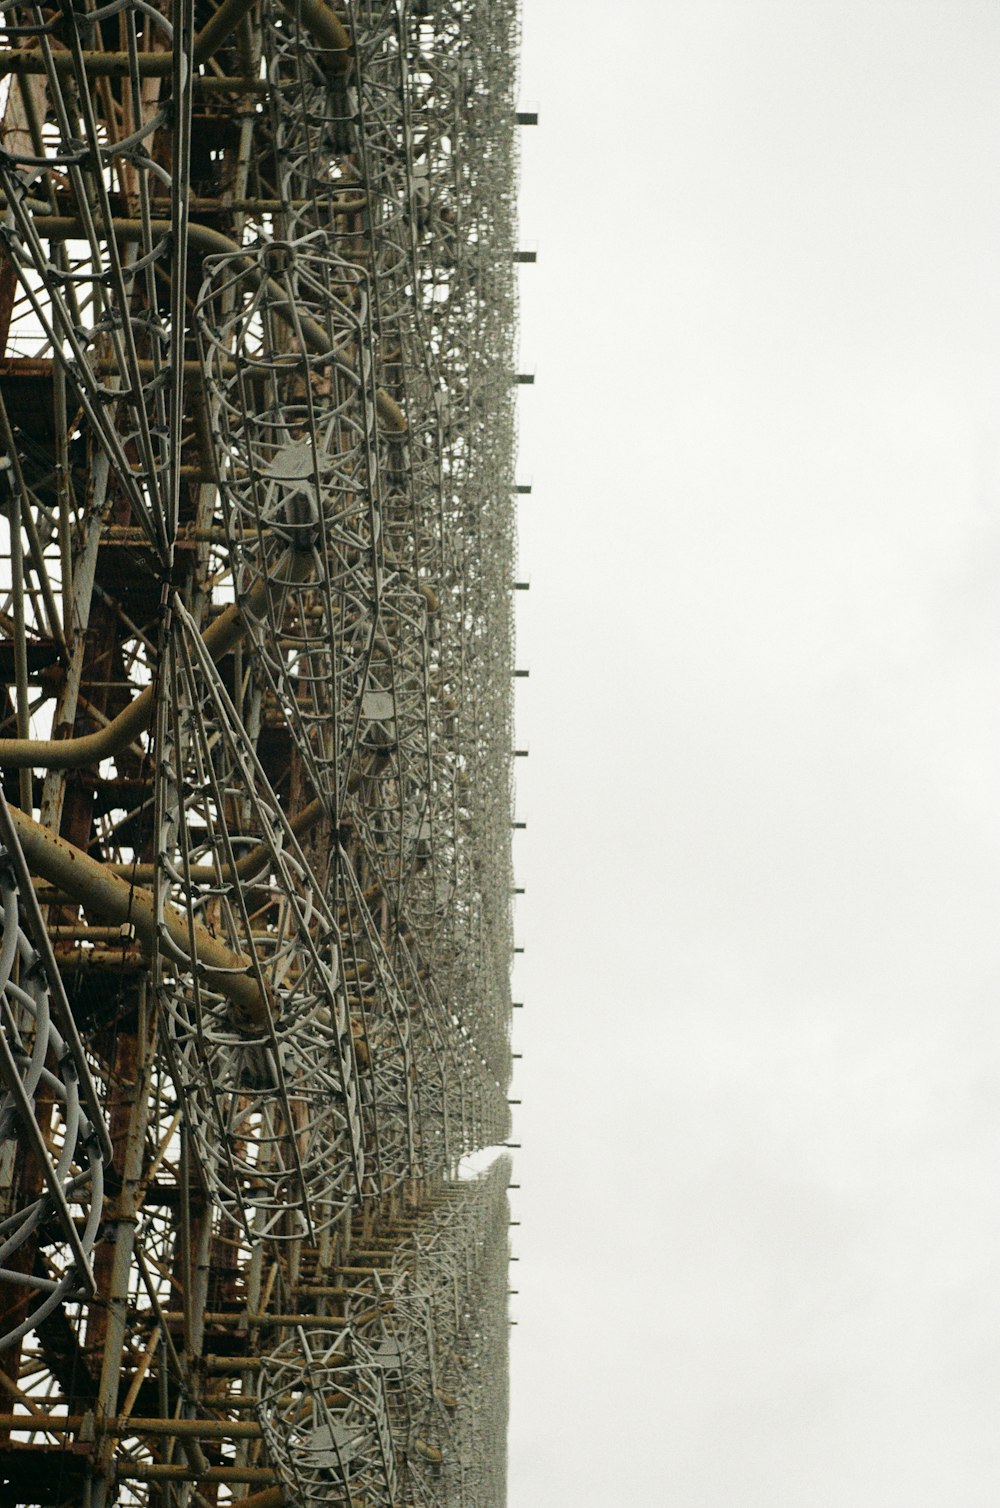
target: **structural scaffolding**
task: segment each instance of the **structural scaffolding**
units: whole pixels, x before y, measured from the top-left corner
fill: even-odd
[[[461,1159],[509,1138],[515,377],[516,3],[496,0],[0,0],[0,1502],[19,1505],[501,1508],[505,1501],[508,1159],[466,1178]]]

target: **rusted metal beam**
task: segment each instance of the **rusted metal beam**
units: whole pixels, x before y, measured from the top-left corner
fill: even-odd
[[[279,1487],[272,1487],[239,1500],[239,1508],[283,1508],[287,1501],[283,1489]]]
[[[211,1484],[235,1483],[258,1484],[274,1484],[275,1472],[270,1468],[231,1466],[209,1467],[200,1471],[193,1466],[155,1463],[123,1462],[117,1466],[116,1476],[121,1481],[152,1482],[201,1482]]]

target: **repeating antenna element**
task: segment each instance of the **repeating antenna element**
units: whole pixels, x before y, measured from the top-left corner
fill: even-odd
[[[509,1160],[501,1159],[482,1178],[451,1186],[446,1197],[416,1212],[410,1231],[385,1247],[384,1267],[356,1276],[343,1296],[344,1316],[297,1328],[260,1360],[256,1412],[286,1493],[293,1501],[317,1505],[357,1496],[371,1503],[458,1505],[474,1490],[477,1502],[500,1505],[505,1498],[507,1240]]]

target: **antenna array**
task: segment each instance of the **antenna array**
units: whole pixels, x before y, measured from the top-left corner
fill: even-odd
[[[512,0],[109,0],[0,0],[0,1015],[0,1478],[5,1501],[26,1505],[501,1505],[505,1497],[507,1160],[476,1181],[459,1177],[462,1156],[509,1138],[515,379],[515,6]]]

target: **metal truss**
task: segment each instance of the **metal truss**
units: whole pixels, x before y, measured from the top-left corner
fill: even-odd
[[[454,1185],[415,1221],[410,1235],[396,1240],[383,1268],[357,1275],[343,1295],[343,1315],[289,1337],[262,1359],[257,1390],[257,1415],[289,1500],[308,1505],[358,1500],[375,1505],[504,1502],[505,1361],[507,1274],[507,1159],[502,1159],[479,1181]],[[460,1398],[467,1393],[470,1403],[460,1419]]]
[[[0,0],[0,1393],[0,1497],[15,1505],[301,1508],[500,1508],[505,1498],[508,1162],[468,1181],[460,1159],[509,1136],[515,363],[516,0]]]

